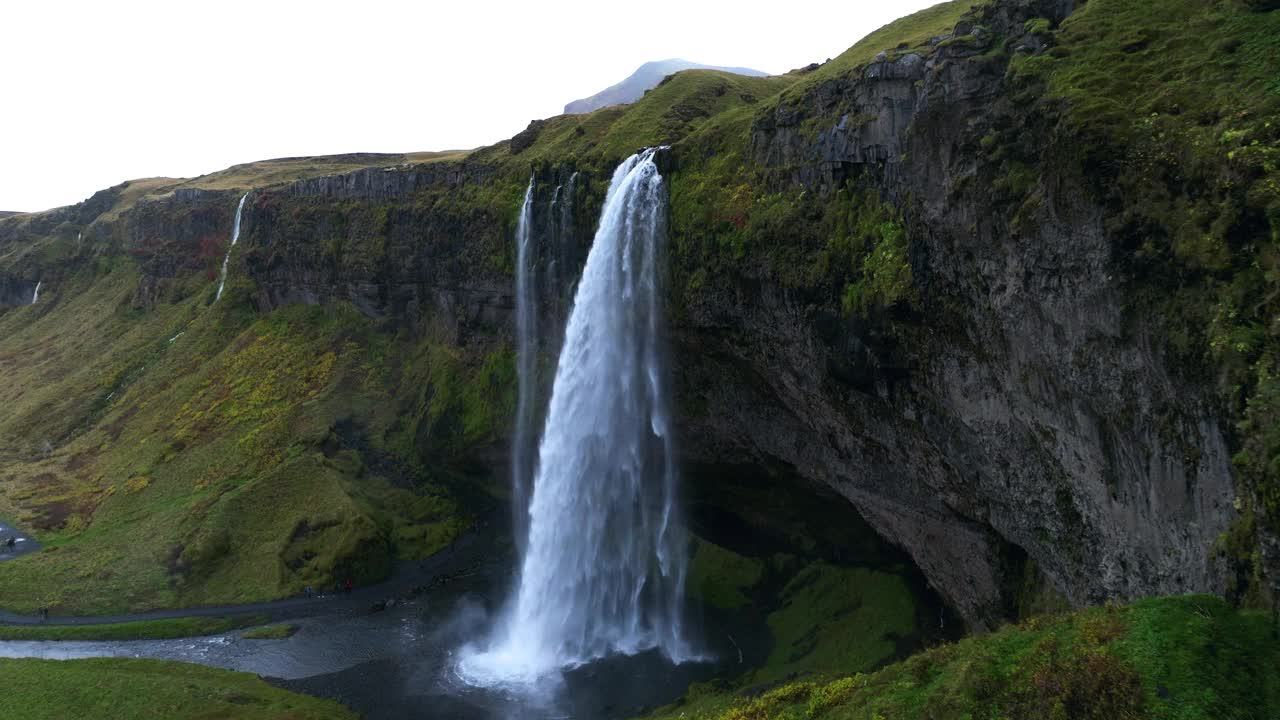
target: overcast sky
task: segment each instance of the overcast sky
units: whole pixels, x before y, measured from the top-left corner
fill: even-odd
[[[190,177],[255,159],[363,151],[396,152],[468,148],[500,141],[523,129],[531,119],[558,115],[566,102],[590,95],[626,77],[645,61],[677,57],[708,64],[748,66],[774,74],[837,55],[873,29],[937,0],[846,0],[833,2],[654,0],[636,2],[566,1],[502,3],[479,0],[441,2],[221,0],[217,2],[157,1],[84,2],[5,0],[0,11],[0,210],[36,210],[73,203],[127,179],[157,176]]]

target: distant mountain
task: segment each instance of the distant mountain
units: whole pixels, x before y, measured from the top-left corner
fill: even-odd
[[[768,73],[746,68],[712,66],[695,63],[680,59],[647,62],[626,79],[590,97],[573,101],[565,106],[565,114],[587,113],[601,108],[634,102],[642,97],[646,91],[655,87],[667,76],[684,70],[695,69],[704,69],[717,70],[746,76],[765,77]]]

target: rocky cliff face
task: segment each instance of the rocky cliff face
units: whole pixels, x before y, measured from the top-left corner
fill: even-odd
[[[787,466],[803,477],[835,487],[886,537],[908,549],[935,585],[971,620],[983,625],[1002,613],[1002,589],[1020,582],[1006,561],[1025,552],[1058,590],[1078,605],[1110,598],[1220,589],[1223,570],[1215,567],[1212,547],[1233,516],[1234,482],[1221,419],[1204,391],[1172,377],[1155,341],[1125,312],[1126,279],[1112,257],[1101,208],[1078,180],[1049,166],[1039,180],[1040,205],[1014,225],[1013,210],[991,201],[991,173],[976,150],[982,137],[1000,123],[1034,123],[1008,96],[1004,58],[978,59],[997,35],[1024,53],[1042,52],[1044,40],[1021,30],[1032,17],[1061,21],[1071,9],[1071,2],[1004,3],[934,42],[941,49],[928,60],[917,54],[882,55],[859,76],[817,86],[800,101],[757,122],[752,135],[755,161],[774,170],[775,181],[823,193],[854,179],[898,199],[910,221],[914,281],[924,290],[923,313],[907,344],[888,342],[874,328],[852,323],[824,331],[830,313],[767,285],[708,296],[692,309],[682,335],[700,361],[687,370],[686,390],[700,394],[709,410],[685,432],[706,462],[731,456]],[[831,122],[811,140],[802,122]]]
[[[1235,485],[1222,414],[1207,389],[1178,375],[1129,297],[1133,286],[1108,230],[1108,212],[1073,164],[1057,161],[1055,128],[1010,80],[1009,62],[1052,50],[1047,32],[1073,11],[1073,0],[1007,0],[987,7],[917,50],[889,50],[858,71],[813,84],[755,119],[746,163],[776,190],[822,199],[850,186],[872,192],[897,206],[905,223],[915,301],[912,307],[857,316],[815,291],[747,266],[678,294],[673,328],[685,464],[703,495],[727,475],[758,474],[777,484],[780,501],[813,485],[834,489],[883,536],[908,551],[937,591],[977,628],[1009,615],[1020,588],[1042,582],[1077,604],[1146,595],[1223,589],[1225,569],[1215,562],[1214,545],[1234,517]],[[232,272],[252,279],[252,299],[262,313],[289,303],[347,302],[392,326],[430,321],[454,344],[502,344],[513,326],[510,272],[514,221],[528,171],[472,160],[324,176],[252,191]],[[179,192],[138,206],[119,221],[115,235],[146,270],[140,296],[154,303],[165,281],[208,268],[220,258],[239,192]],[[539,279],[546,328],[562,324],[604,191],[603,170],[567,160],[556,166],[534,164]],[[1042,150],[1037,172],[1014,191],[983,146],[1009,133]],[[679,174],[685,146],[675,146],[670,170]]]

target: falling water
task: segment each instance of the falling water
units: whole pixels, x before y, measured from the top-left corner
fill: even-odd
[[[566,183],[558,188],[552,207],[552,216],[557,220],[551,224],[551,240],[549,244],[552,251],[548,266],[548,281],[545,285],[555,294],[556,310],[560,317],[564,317],[565,311],[572,297],[572,283],[561,277],[572,264],[571,254],[574,237],[573,230],[573,204],[578,173],[573,171]]]
[[[532,215],[534,180],[531,176],[525,195],[516,230],[517,257],[515,273],[517,374],[518,386],[517,413],[511,460],[512,486],[513,535],[522,556],[528,535],[529,492],[535,463],[535,400],[537,373],[536,254],[533,246]]]
[[[42,281],[38,281],[34,289],[33,293],[33,297],[31,302],[32,306],[38,302],[39,294],[40,289],[42,285]]]
[[[567,326],[542,439],[530,508],[529,536],[518,589],[504,624],[496,628],[488,648],[464,650],[458,673],[476,684],[526,683],[613,653],[631,654],[655,648],[676,662],[692,658],[680,612],[685,580],[685,550],[678,525],[673,440],[669,423],[668,380],[663,361],[659,278],[666,220],[664,182],[653,160],[654,149],[627,159],[615,172]]]
[[[215,299],[215,303],[219,300],[223,292],[226,280],[231,252],[238,240],[243,209],[248,193],[245,193],[239,201],[235,215],[231,243],[225,256],[222,264],[219,284]]]

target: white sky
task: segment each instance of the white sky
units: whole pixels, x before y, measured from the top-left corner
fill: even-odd
[[[938,0],[839,0],[830,2],[657,0],[622,2],[567,0],[513,3],[471,0],[445,2],[224,0],[133,0],[77,2],[62,0],[1,0],[0,5],[0,210],[38,210],[72,203],[127,179],[156,176],[192,177],[238,163],[267,158],[362,151],[395,152],[468,148],[500,141],[523,129],[531,119],[558,115],[566,102],[590,95],[626,77],[645,61],[677,57],[708,64],[746,66],[776,74],[839,54],[871,30]]]

